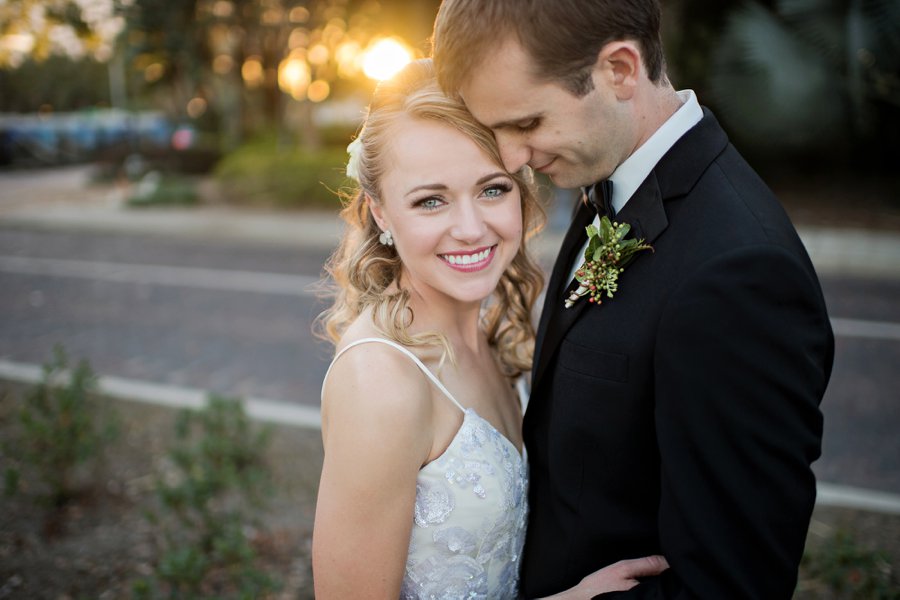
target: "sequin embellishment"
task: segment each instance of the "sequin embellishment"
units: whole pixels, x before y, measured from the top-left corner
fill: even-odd
[[[518,594],[519,567],[527,515],[527,463],[510,441],[472,409],[466,409],[462,426],[445,452],[419,471],[415,507],[415,519],[401,594],[402,599],[515,599]]]

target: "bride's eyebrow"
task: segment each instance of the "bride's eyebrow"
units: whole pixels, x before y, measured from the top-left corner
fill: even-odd
[[[405,195],[407,197],[417,192],[425,190],[430,191],[443,191],[449,189],[446,185],[438,183],[430,183],[417,186],[407,191]]]
[[[510,175],[504,171],[498,171],[493,173],[492,173],[482,177],[476,182],[476,185],[480,185],[485,183],[491,180],[500,177],[510,178]]]
[[[420,191],[444,191],[450,188],[444,184],[438,183],[429,183],[416,186],[406,192],[405,197],[408,197]],[[493,179],[500,177],[510,178],[510,175],[504,171],[496,171],[481,177],[476,182],[476,186],[481,185]]]

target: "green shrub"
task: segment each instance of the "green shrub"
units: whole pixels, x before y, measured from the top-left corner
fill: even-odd
[[[152,577],[137,582],[134,587],[135,596],[142,598],[192,598],[214,596],[220,598],[259,598],[278,586],[270,576],[256,567],[256,553],[245,531],[253,522],[251,512],[261,507],[271,487],[271,477],[264,459],[270,440],[271,429],[253,427],[239,400],[211,396],[203,411],[182,411],[176,425],[176,441],[169,453],[170,468],[159,476],[157,484],[158,511],[148,511],[147,516],[158,534],[159,558]]]
[[[222,159],[215,168],[215,176],[221,191],[227,201],[234,204],[270,206],[280,208],[340,208],[340,202],[335,192],[349,183],[344,173],[347,156],[344,147],[332,147],[313,152],[297,148],[279,148],[275,139],[265,138],[242,146]]]
[[[851,535],[844,531],[838,531],[815,549],[804,554],[802,565],[804,573],[831,592],[831,597],[859,600],[900,600],[900,589],[892,575],[890,557],[884,551],[872,550],[861,547]]]
[[[107,410],[101,415],[90,397],[96,387],[96,378],[87,362],[82,360],[69,374],[67,382],[60,381],[69,363],[64,348],[58,345],[53,349],[53,358],[43,366],[43,380],[26,393],[19,415],[24,438],[10,447],[10,454],[18,459],[23,466],[32,470],[45,486],[50,503],[55,506],[64,505],[76,491],[75,473],[78,467],[100,456],[106,447],[117,435],[115,414]],[[6,470],[4,486],[7,493],[16,493],[20,478],[16,468]]]
[[[128,205],[134,207],[157,206],[188,206],[197,204],[198,197],[194,181],[186,177],[168,174],[164,175],[155,170],[145,174],[134,187],[134,191],[127,201]]]

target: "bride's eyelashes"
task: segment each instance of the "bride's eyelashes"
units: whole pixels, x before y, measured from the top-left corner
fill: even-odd
[[[483,190],[482,194],[488,197],[494,198],[498,198],[512,191],[513,187],[510,182],[497,182],[488,186]]]
[[[500,199],[513,190],[513,184],[509,181],[498,181],[485,186],[480,193],[480,195],[489,199]],[[443,197],[434,195],[412,200],[411,207],[429,211],[437,210],[448,203]]]
[[[412,204],[413,208],[420,208],[427,211],[437,210],[446,203],[443,199],[437,196],[430,196],[425,198],[414,200]]]

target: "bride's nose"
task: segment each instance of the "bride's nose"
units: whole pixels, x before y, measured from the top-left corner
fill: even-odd
[[[453,213],[453,221],[450,231],[451,236],[462,242],[471,243],[477,242],[483,238],[487,231],[487,225],[480,209],[475,202],[469,201],[464,201],[456,203]]]

